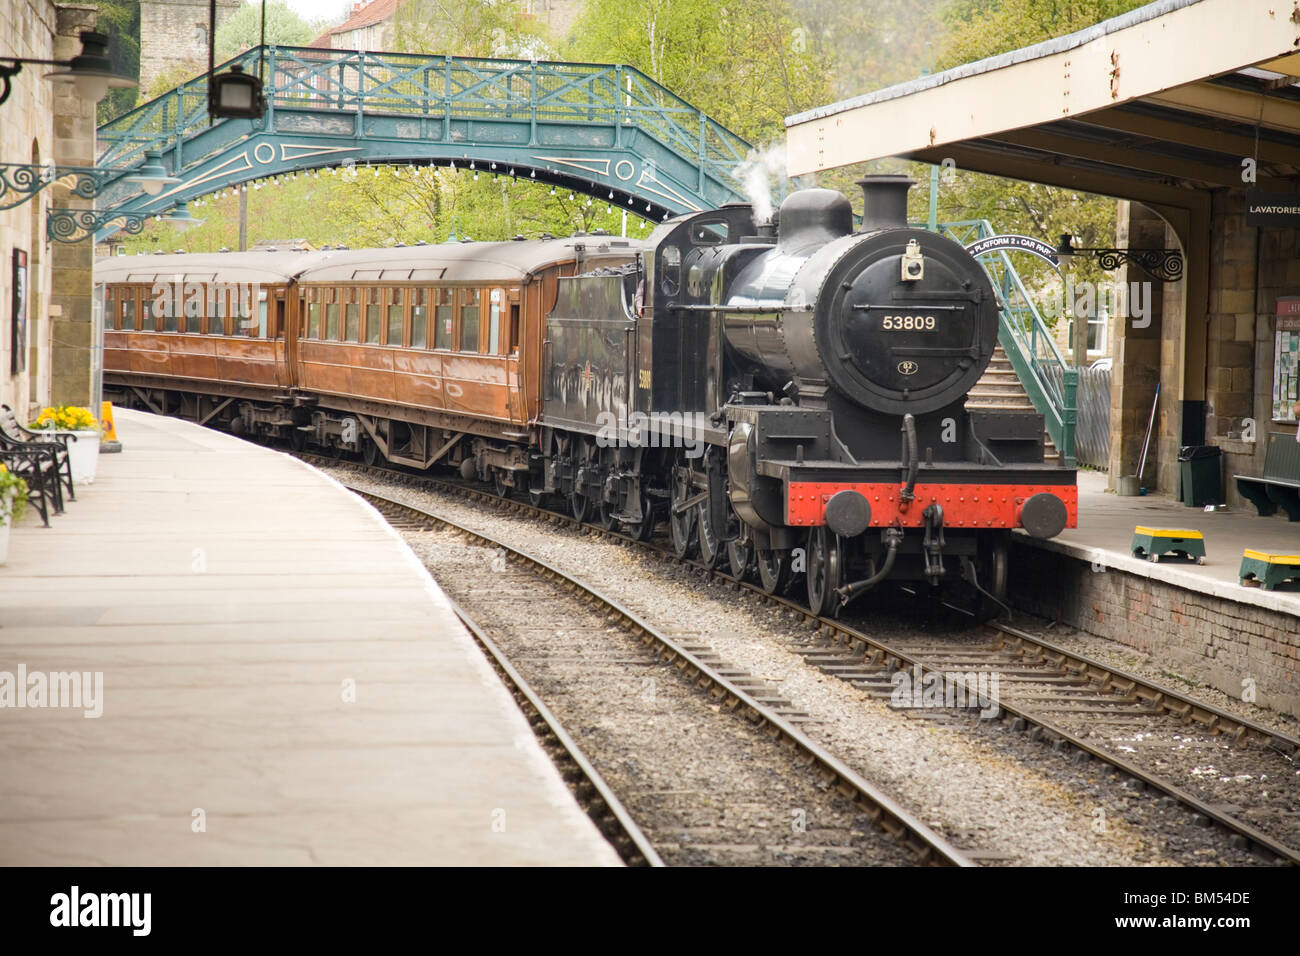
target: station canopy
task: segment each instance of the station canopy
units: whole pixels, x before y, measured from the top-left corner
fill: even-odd
[[[793,176],[894,155],[937,164],[949,158],[960,168],[1142,201],[1164,212],[1203,210],[1209,189],[1252,185],[1243,175],[1253,172],[1258,188],[1290,191],[1300,170],[1300,6],[1274,0],[1163,0],[1072,34],[792,116],[786,120],[788,174]]]

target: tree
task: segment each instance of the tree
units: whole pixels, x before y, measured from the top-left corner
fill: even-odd
[[[824,101],[830,91],[824,68],[809,50],[804,29],[799,26],[786,0],[587,0],[574,27],[575,41],[565,52],[572,59],[630,64],[739,135],[760,146],[784,139],[784,117]]]
[[[441,54],[476,57],[519,58],[539,57],[548,52],[538,32],[527,21],[518,21],[516,4],[492,0],[409,0],[400,6],[393,19],[395,47],[400,52]]]
[[[100,0],[96,3],[98,31],[109,37],[109,55],[114,73],[138,81],[140,64],[140,0]],[[101,125],[127,112],[135,106],[139,93],[135,88],[112,88],[97,106],[97,123]]]
[[[259,46],[262,34],[262,4],[255,1],[244,4],[226,20],[218,25],[215,40],[215,55],[218,62],[231,58],[244,50]],[[267,0],[265,8],[266,19],[265,30],[266,43],[291,46],[307,45],[320,32],[282,0]]]

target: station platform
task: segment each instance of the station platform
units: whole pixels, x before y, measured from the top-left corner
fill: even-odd
[[[68,700],[81,706],[0,706],[0,865],[618,865],[620,860],[572,798],[511,698],[414,554],[370,506],[294,458],[179,420],[116,410],[123,454],[100,456],[98,476],[47,530],[30,514],[12,533],[8,563],[0,568],[0,686],[25,674],[29,702],[37,701],[44,674],[80,672],[87,691],[102,677],[102,692]]]
[[[1122,497],[1106,490],[1107,476],[1099,472],[1078,471],[1080,528],[1063,531],[1057,538],[1033,544],[1133,574],[1207,594],[1222,600],[1249,604],[1288,614],[1300,615],[1300,584],[1285,584],[1272,591],[1240,583],[1238,576],[1244,549],[1300,555],[1300,522],[1292,523],[1278,517],[1259,517],[1252,507],[1212,512],[1186,506],[1173,499],[1156,496]],[[1133,557],[1130,547],[1137,526],[1198,530],[1203,535],[1207,561],[1201,566],[1172,556],[1155,563]]]
[[[1181,678],[1295,717],[1300,717],[1300,586],[1289,582],[1271,590],[1241,584],[1239,576],[1245,549],[1285,555],[1300,554],[1300,524],[1257,515],[1253,509],[1209,512],[1156,496],[1122,497],[1105,491],[1106,475],[1079,471],[1079,527],[1044,542],[1019,532],[1014,538],[1009,569],[1009,592],[1022,610],[1093,636],[1127,645],[1175,668]],[[1175,555],[1153,563],[1131,552],[1136,527],[1200,531],[1206,559],[1202,566]]]

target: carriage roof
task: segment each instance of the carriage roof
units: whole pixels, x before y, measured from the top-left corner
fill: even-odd
[[[514,282],[547,266],[577,258],[580,249],[586,258],[629,257],[647,247],[645,241],[600,235],[594,236],[499,242],[470,242],[352,250],[343,249],[306,252],[256,250],[243,252],[118,256],[98,260],[95,267],[96,281],[115,282],[226,281],[281,285],[295,279],[304,283],[342,283],[364,281]]]

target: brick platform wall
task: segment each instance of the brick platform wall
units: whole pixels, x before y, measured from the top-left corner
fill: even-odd
[[[1029,612],[1145,652],[1190,677],[1199,679],[1240,700],[1245,679],[1254,679],[1257,704],[1300,717],[1300,618],[1269,609],[1238,603],[1111,568],[1097,572],[1087,561],[1031,544],[1017,542],[1012,545],[1009,586],[1018,606]]]

